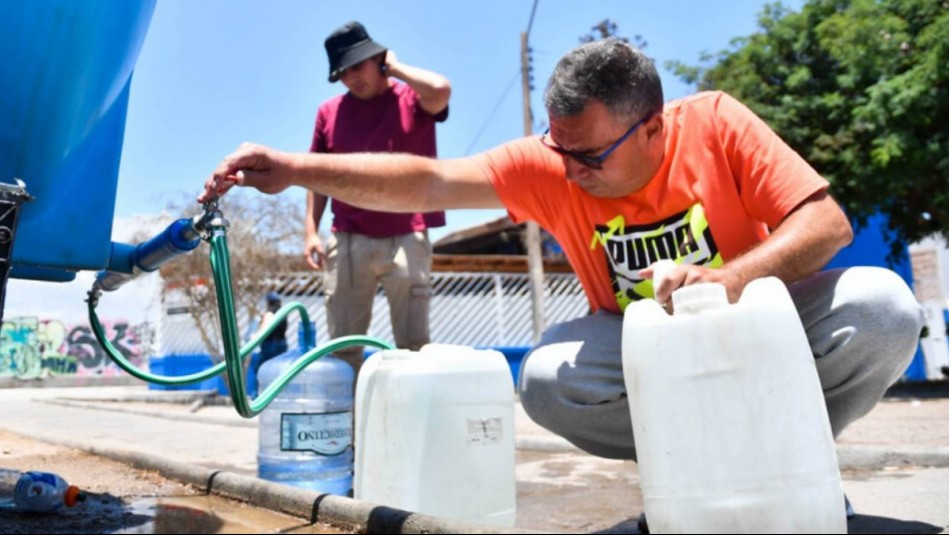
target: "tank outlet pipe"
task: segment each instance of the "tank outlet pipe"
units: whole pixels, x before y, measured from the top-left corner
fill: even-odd
[[[163,231],[148,241],[135,245],[113,242],[108,269],[98,272],[92,291],[98,296],[102,292],[115,290],[143,273],[153,272],[166,263],[197,248],[201,242],[203,229],[206,225],[206,217],[202,214],[190,219],[185,218],[174,221]]]
[[[311,347],[316,341],[306,307],[300,302],[289,303],[276,312],[271,324],[242,347],[240,346],[232,287],[226,233],[229,224],[218,208],[216,199],[205,203],[203,216],[175,221],[162,233],[148,241],[137,246],[112,247],[116,266],[113,270],[100,272],[87,298],[90,325],[97,340],[113,362],[131,375],[152,383],[166,385],[183,385],[202,381],[225,372],[228,386],[235,409],[242,417],[251,418],[262,412],[293,379],[315,360],[350,346],[371,346],[383,349],[394,349],[393,344],[368,336],[345,336],[316,347]],[[225,360],[201,372],[179,377],[159,376],[140,370],[123,356],[109,340],[95,310],[102,292],[115,289],[142,272],[153,271],[168,261],[194,249],[202,239],[211,245],[210,259],[217,297]],[[294,310],[298,313],[304,328],[304,353],[256,398],[252,400],[247,395],[241,362]]]

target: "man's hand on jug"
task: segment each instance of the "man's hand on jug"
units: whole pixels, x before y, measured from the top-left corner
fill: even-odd
[[[725,286],[730,302],[736,302],[743,288],[743,284],[739,286],[733,278],[729,276],[728,270],[724,267],[716,269],[712,269],[696,265],[683,264],[677,266],[666,274],[658,287],[654,287],[654,299],[658,302],[664,304],[671,303],[671,296],[674,291],[683,286],[704,282],[720,283]],[[639,277],[652,279],[654,275],[653,265],[639,271]]]
[[[244,143],[222,161],[205,183],[203,192],[196,200],[201,203],[220,197],[235,186],[253,187],[264,193],[271,194],[280,193],[293,184],[291,180],[295,163],[293,155],[260,145],[249,143]]]

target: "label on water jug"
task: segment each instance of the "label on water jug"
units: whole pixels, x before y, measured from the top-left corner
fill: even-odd
[[[352,411],[331,413],[285,413],[281,415],[281,438],[280,447],[282,451],[311,451],[319,455],[332,456],[340,454],[352,445],[352,435],[353,415]]]
[[[467,437],[467,445],[484,445],[501,443],[503,437],[502,418],[496,417],[494,418],[466,419]]]

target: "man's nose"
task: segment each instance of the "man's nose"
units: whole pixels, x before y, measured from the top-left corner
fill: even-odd
[[[346,68],[340,75],[340,80],[345,83],[354,81],[356,77],[356,70],[352,68]]]
[[[568,156],[564,156],[565,170],[567,178],[572,181],[576,181],[583,177],[587,176],[590,172],[590,169],[586,166],[580,163]]]

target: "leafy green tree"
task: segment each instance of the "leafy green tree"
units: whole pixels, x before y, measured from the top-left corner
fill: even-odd
[[[892,255],[899,255],[903,245],[936,233],[949,237],[949,22],[949,0],[810,0],[796,13],[778,3],[767,5],[759,16],[759,33],[733,40],[729,50],[703,56],[703,66],[690,66],[677,62],[667,63],[682,79],[703,89],[721,89],[735,96],[766,120],[784,139],[832,183],[832,192],[859,228],[878,211],[887,217]]]
[[[630,44],[629,38],[619,35],[618,30],[618,24],[614,21],[607,18],[592,26],[590,32],[580,37],[579,40],[582,43],[589,43],[598,40],[613,37]],[[633,38],[632,45],[641,49],[645,48],[648,44],[641,35],[636,34]]]

